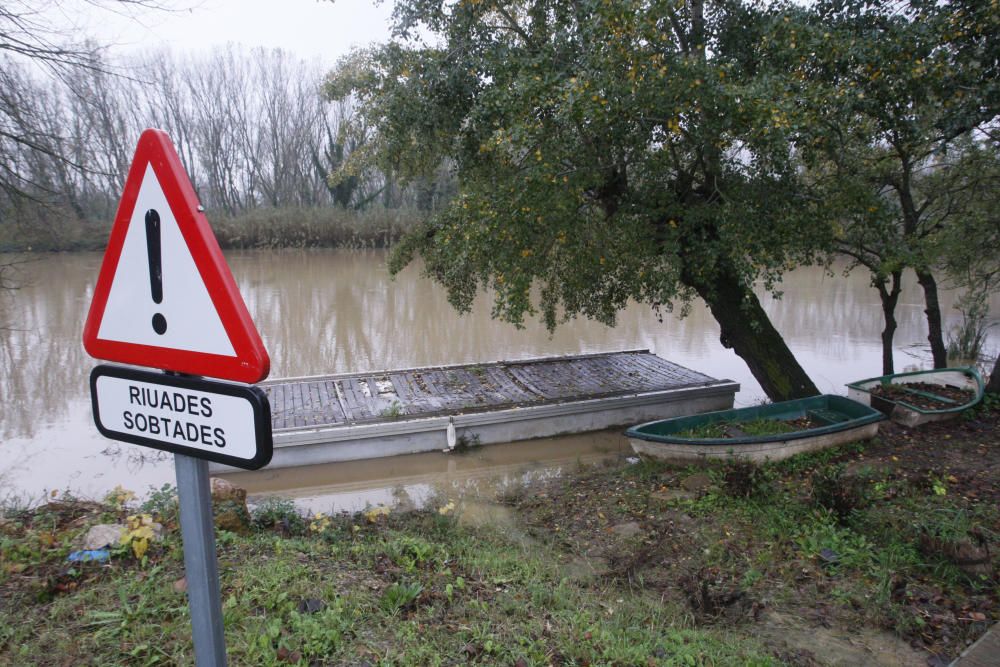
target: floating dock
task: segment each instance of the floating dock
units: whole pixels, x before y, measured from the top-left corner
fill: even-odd
[[[375,458],[446,449],[449,418],[453,418],[459,440],[471,444],[503,443],[561,434],[585,432],[732,407],[738,383],[711,378],[658,357],[646,350],[622,352],[272,380],[260,384],[271,404],[274,452],[269,468],[277,468]],[[226,466],[210,464],[211,470],[228,470]]]

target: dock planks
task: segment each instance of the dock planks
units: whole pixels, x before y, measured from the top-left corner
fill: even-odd
[[[658,357],[645,350],[527,360],[363,373],[269,381],[261,385],[268,396],[272,410],[272,426],[275,431],[394,421],[400,418],[426,417],[488,411],[652,392],[713,384],[716,380]]]

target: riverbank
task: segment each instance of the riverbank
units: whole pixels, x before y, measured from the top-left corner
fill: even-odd
[[[390,247],[405,233],[414,227],[427,213],[412,209],[389,209],[375,208],[359,211],[330,207],[316,208],[258,208],[232,217],[208,211],[209,220],[222,249],[333,248],[363,249]],[[112,219],[100,222],[74,220],[69,213],[62,216],[54,214],[44,221],[28,225],[0,225],[0,253],[83,251],[103,251],[109,237]]]
[[[239,497],[216,503],[217,516],[230,528],[217,534],[230,664],[294,664],[711,665],[946,664],[1000,618],[1000,448],[997,441],[1000,411],[983,409],[967,419],[910,429],[888,425],[877,440],[761,467],[736,462],[700,470],[642,462],[579,469],[570,475],[508,491],[496,506],[442,497],[422,511],[376,509],[363,514],[301,517],[287,501],[266,503],[245,512]],[[167,489],[140,503],[121,493],[99,504],[57,498],[32,512],[7,507],[0,529],[0,664],[191,664],[190,634],[175,506]],[[112,546],[108,562],[69,563],[66,559],[93,523],[121,523],[144,514],[163,525],[163,538],[153,541],[136,519],[128,544]]]

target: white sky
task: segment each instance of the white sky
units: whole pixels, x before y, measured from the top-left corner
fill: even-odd
[[[126,14],[109,11],[114,2],[100,3],[105,9],[95,9],[82,2],[58,2],[57,7],[67,21],[75,25],[78,36],[91,36],[99,42],[112,44],[114,51],[147,50],[168,46],[179,52],[209,51],[216,46],[232,43],[248,46],[279,47],[306,59],[319,58],[324,65],[332,65],[353,47],[388,40],[388,21],[392,8],[391,0],[377,3],[371,0],[185,0],[171,0],[171,6],[184,8],[171,11],[145,11]]]

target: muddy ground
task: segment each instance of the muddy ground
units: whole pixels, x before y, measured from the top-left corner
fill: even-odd
[[[505,499],[534,538],[554,542],[565,555],[567,569],[576,576],[610,579],[686,604],[694,624],[718,626],[763,638],[777,657],[796,665],[945,665],[1000,619],[998,564],[1000,525],[1000,410],[982,410],[976,416],[909,429],[884,421],[876,440],[773,467],[768,474],[741,465],[681,468],[646,462],[590,471],[525,489]],[[930,518],[940,515],[950,528],[939,530]],[[799,529],[815,519],[822,530]],[[826,503],[816,503],[825,487]]]

